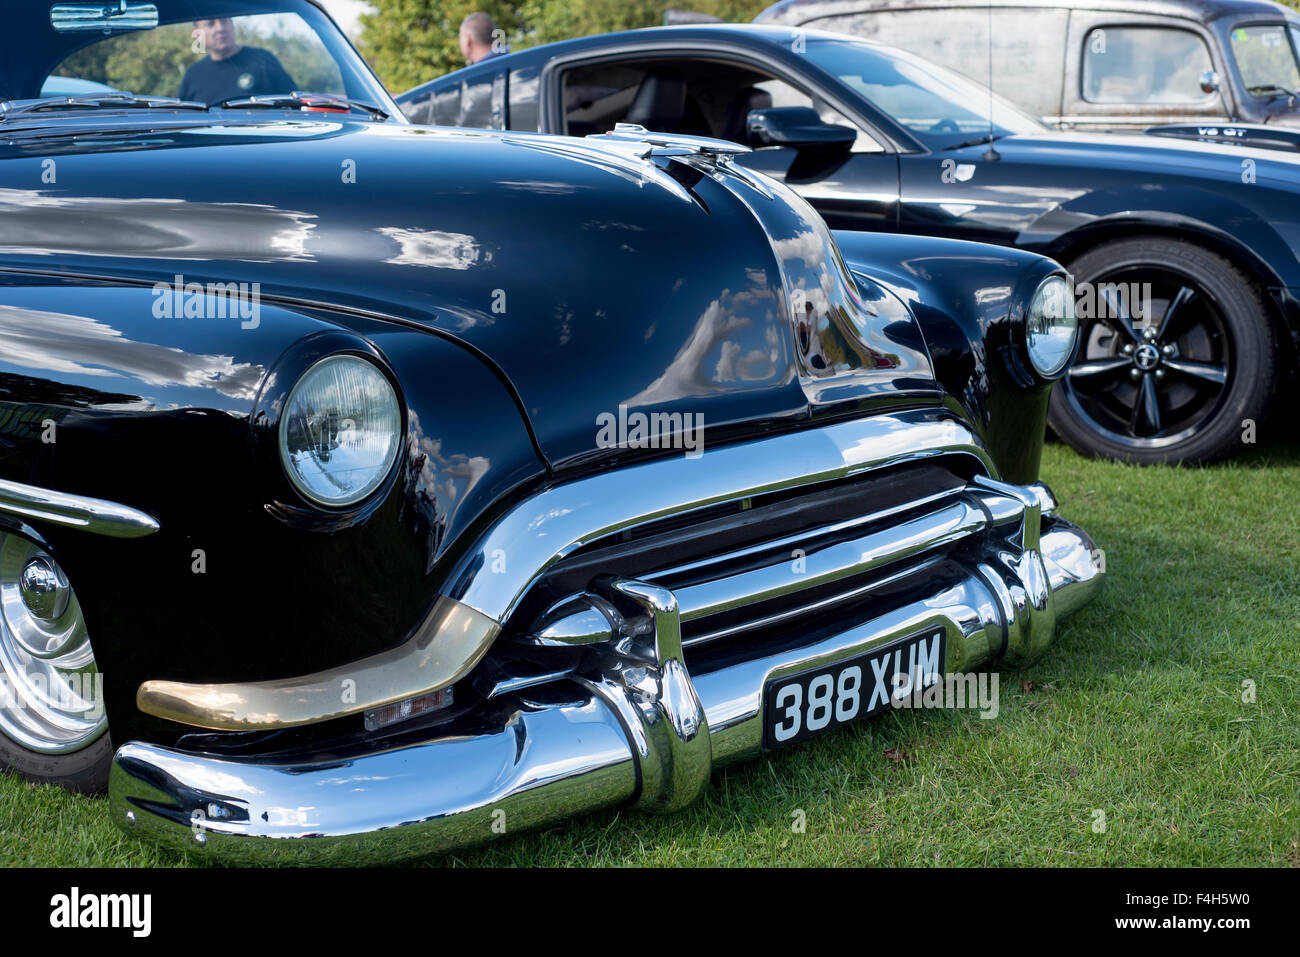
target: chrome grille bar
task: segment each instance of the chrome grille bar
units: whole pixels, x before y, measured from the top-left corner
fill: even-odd
[[[920,409],[880,415],[740,444],[707,449],[698,461],[675,458],[658,459],[543,490],[500,518],[456,566],[446,585],[447,594],[501,623],[516,609],[528,589],[551,567],[580,548],[616,533],[694,510],[771,493],[856,478],[893,465],[951,456],[971,457],[983,473],[995,474],[993,463],[967,424],[944,410]],[[511,556],[508,573],[482,574],[497,548]]]
[[[959,500],[929,514],[843,542],[809,550],[796,560],[793,555],[784,555],[766,566],[716,579],[673,589],[678,598],[682,620],[688,622],[757,604],[828,584],[857,577],[886,566],[950,544],[982,531],[987,525],[986,513],[967,501]]]

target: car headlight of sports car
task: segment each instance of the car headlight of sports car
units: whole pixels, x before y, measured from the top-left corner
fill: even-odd
[[[1038,287],[1031,302],[1026,321],[1026,344],[1029,357],[1035,372],[1046,378],[1056,377],[1065,368],[1074,350],[1078,334],[1078,325],[1074,303],[1069,282],[1062,275],[1053,275],[1046,278]]]
[[[399,452],[401,415],[396,392],[386,376],[372,362],[354,355],[333,355],[314,363],[293,387],[280,420],[280,456],[286,472],[295,488],[310,501],[328,507],[347,507],[363,501],[377,489],[389,473]]]

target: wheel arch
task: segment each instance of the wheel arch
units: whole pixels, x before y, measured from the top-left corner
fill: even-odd
[[[1112,242],[1148,237],[1179,240],[1191,243],[1223,257],[1260,285],[1265,291],[1264,299],[1269,320],[1281,353],[1279,365],[1284,373],[1291,374],[1297,372],[1300,337],[1300,316],[1289,316],[1282,306],[1275,291],[1288,285],[1271,265],[1251,247],[1236,238],[1198,221],[1115,217],[1074,229],[1058,237],[1039,251],[1066,265],[1083,255]]]

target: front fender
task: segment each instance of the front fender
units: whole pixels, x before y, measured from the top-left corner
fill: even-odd
[[[1055,257],[1091,233],[1113,231],[1140,232],[1143,226],[1201,236],[1210,244],[1228,250],[1240,261],[1252,264],[1258,274],[1269,277],[1271,286],[1300,286],[1300,196],[1257,180],[1253,186],[1242,185],[1239,199],[1212,189],[1189,185],[1140,183],[1086,193],[1046,212],[1021,232],[1017,244]]]
[[[1017,332],[1023,329],[1023,313],[1038,284],[1061,267],[1048,258],[1019,250],[971,242],[921,237],[836,231],[835,239],[851,269],[883,284],[904,301],[915,316],[927,344],[936,377],[944,389],[947,404],[967,416],[986,443],[1003,478],[1024,484],[1037,481],[1051,383],[1025,378],[1016,367]]]
[[[461,346],[429,332],[381,321],[261,303],[258,327],[241,329],[225,319],[157,318],[150,286],[84,286],[35,282],[0,287],[0,478],[57,491],[106,499],[141,510],[159,522],[157,534],[125,541],[33,519],[30,528],[65,567],[85,611],[113,737],[171,743],[186,729],[142,714],[135,707],[136,688],[146,679],[237,681],[315,672],[400,645],[416,629],[437,597],[442,559],[516,487],[546,475],[513,397],[495,372]],[[264,446],[278,434],[264,399],[291,385],[310,355],[343,349],[371,354],[393,374],[405,406],[406,442],[398,464],[372,503],[354,513],[317,515],[268,469]],[[13,515],[0,520],[18,531]]]

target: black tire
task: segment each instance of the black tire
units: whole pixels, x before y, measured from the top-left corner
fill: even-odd
[[[107,790],[111,764],[114,751],[108,731],[81,750],[65,754],[49,755],[28,750],[0,733],[0,766],[28,780],[57,786],[80,793],[99,794]]]
[[[1275,332],[1262,289],[1230,261],[1194,243],[1161,237],[1139,237],[1100,245],[1068,264],[1079,290],[1110,284],[1151,286],[1152,317],[1140,327],[1127,316],[1129,303],[1118,301],[1111,317],[1080,316],[1080,347],[1073,364],[1053,390],[1048,420],[1056,435],[1082,454],[1142,464],[1199,464],[1224,459],[1241,451],[1248,420],[1261,424],[1269,408],[1278,376]],[[1149,340],[1144,333],[1160,332]]]

